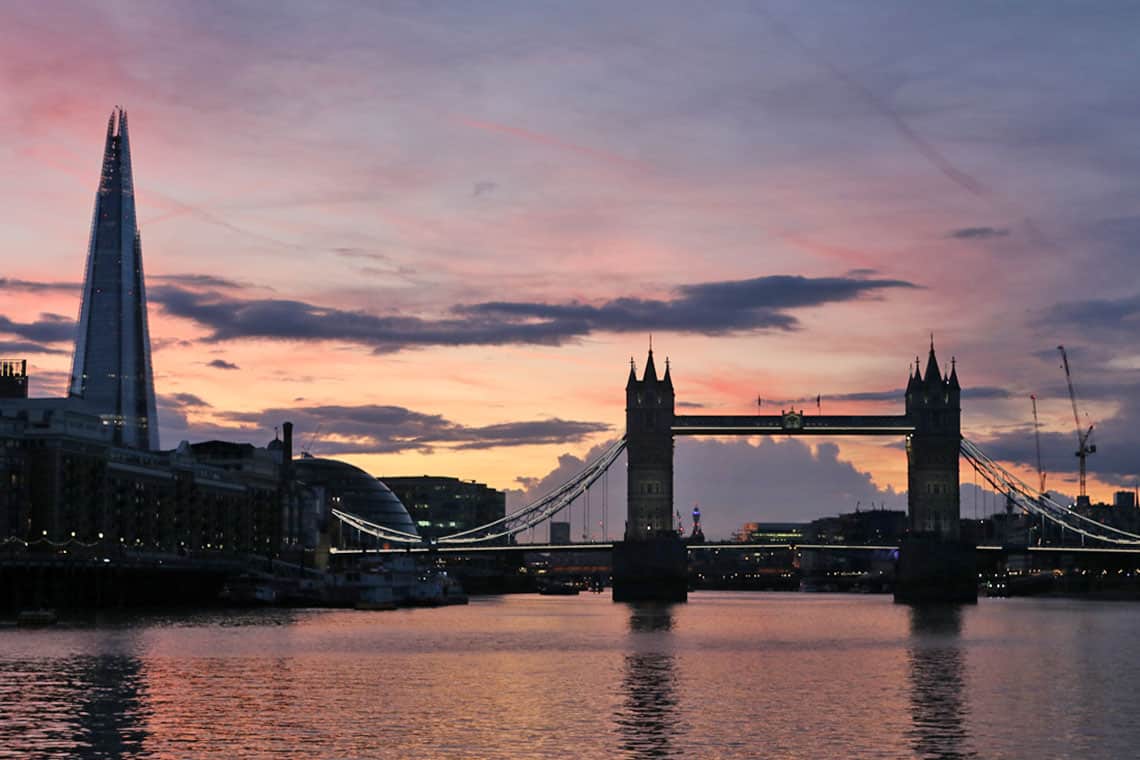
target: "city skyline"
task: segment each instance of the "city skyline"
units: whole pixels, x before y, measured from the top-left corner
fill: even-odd
[[[1127,25],[1052,10],[1030,17],[1006,10],[817,11],[786,5],[756,14],[732,5],[693,21],[676,5],[647,20],[609,8],[610,32],[576,18],[563,25],[508,4],[483,17],[461,11],[358,11],[318,18],[290,9],[263,33],[255,18],[158,5],[132,11],[14,11],[18,42],[1,64],[5,157],[23,179],[19,193],[6,189],[0,352],[31,359],[33,395],[65,393],[100,119],[116,101],[131,108],[140,224],[146,237],[162,447],[211,436],[264,442],[282,419],[296,420],[301,446],[354,462],[379,475],[429,472],[536,490],[544,477],[622,433],[624,379],[632,352],[640,368],[651,332],[660,358],[671,356],[679,406],[741,414],[764,402],[844,413],[901,411],[907,365],[933,330],[943,359],[960,357],[964,433],[1029,474],[1033,449],[1029,393],[1040,398],[1049,486],[1075,494],[1075,432],[1055,345],[1070,349],[1083,411],[1097,424],[1098,454],[1088,460],[1094,499],[1135,483],[1137,357],[1131,345],[1140,296],[1128,274],[1137,186],[1127,108],[1117,95]],[[767,485],[770,502],[730,518],[776,519],[797,487],[817,490],[803,520],[877,500],[901,506],[907,469],[900,445],[837,441],[689,442],[678,446],[678,480],[736,468],[710,488],[724,504]],[[102,52],[98,71],[80,69],[81,25],[141,42]],[[154,24],[183,25],[187,47],[149,48],[144,31]],[[1018,46],[986,25],[1005,13],[1035,32]],[[955,29],[977,55],[969,60],[938,35]],[[665,62],[685,83],[685,99],[671,97]],[[73,76],[64,90],[26,72]],[[1101,42],[1092,50],[1070,33],[1074,25]],[[878,55],[861,44],[872,37],[886,49]]]

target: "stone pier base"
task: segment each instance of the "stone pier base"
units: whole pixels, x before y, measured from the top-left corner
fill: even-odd
[[[626,541],[613,544],[613,598],[614,602],[640,601],[687,602],[688,578],[688,559],[686,546],[680,538],[666,536],[639,541]]]
[[[941,541],[935,538],[913,537],[904,540],[900,546],[896,569],[895,602],[912,604],[935,603],[977,603],[977,567],[976,548],[971,544]]]

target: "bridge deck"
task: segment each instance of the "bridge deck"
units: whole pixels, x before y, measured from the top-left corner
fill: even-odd
[[[461,554],[495,552],[531,552],[550,553],[612,550],[613,545],[610,541],[573,544],[520,544],[489,546],[484,545],[421,547],[390,549],[331,549],[331,555],[365,555],[420,554],[435,552],[442,554]],[[686,547],[689,553],[707,551],[754,551],[758,550],[823,551],[888,551],[898,549],[896,545],[778,544],[712,544],[691,544]],[[979,545],[975,549],[980,552],[1087,554],[1121,554],[1140,555],[1140,547],[1019,546]]]
[[[779,415],[675,415],[672,430],[675,435],[771,435],[775,434],[804,435],[882,435],[902,436],[914,432],[914,424],[909,417],[893,415],[818,415],[791,413]]]

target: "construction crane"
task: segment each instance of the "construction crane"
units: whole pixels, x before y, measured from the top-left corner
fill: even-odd
[[[1031,394],[1032,405],[1034,424],[1036,455],[1037,466],[1039,477],[1039,494],[1043,497],[1046,493],[1046,473],[1043,468],[1041,456],[1039,425],[1036,398],[1035,394]]]
[[[1064,346],[1059,344],[1058,349],[1061,355],[1073,411],[1078,441],[1078,448],[1076,455],[1079,461],[1079,502],[1087,502],[1086,479],[1086,460],[1088,455],[1096,452],[1096,446],[1090,443],[1090,439],[1094,426],[1090,424],[1087,430],[1083,430],[1083,426],[1080,417],[1077,400],[1071,376],[1069,364]]]

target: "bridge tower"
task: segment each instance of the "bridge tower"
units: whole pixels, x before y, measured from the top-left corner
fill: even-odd
[[[638,380],[632,360],[626,387],[627,517],[623,541],[614,545],[614,601],[684,601],[687,597],[687,550],[673,525],[673,430],[675,397],[668,360],[663,378],[658,378],[651,347],[642,379]]]
[[[652,350],[650,348],[642,380],[637,379],[632,359],[626,390],[626,427],[628,464],[627,487],[627,521],[624,534],[626,540],[644,540],[660,534],[673,532],[673,453],[674,446],[672,429],[675,397],[667,359],[664,377],[658,380]]]
[[[917,359],[914,373],[908,384],[906,396],[906,414],[913,420],[915,431],[907,440],[909,529],[912,535],[934,536],[944,541],[956,541],[960,536],[959,516],[960,510],[959,474],[960,420],[960,388],[954,361],[949,376],[942,378],[932,342],[924,378],[919,372]]]
[[[959,470],[961,391],[954,360],[948,377],[941,374],[932,339],[925,373],[920,373],[917,358],[914,373],[909,379],[906,391],[906,414],[913,426],[913,432],[907,437],[906,446],[908,462],[908,535],[900,549],[895,599],[904,602],[942,601],[959,602],[976,601],[976,549],[961,542]]]

